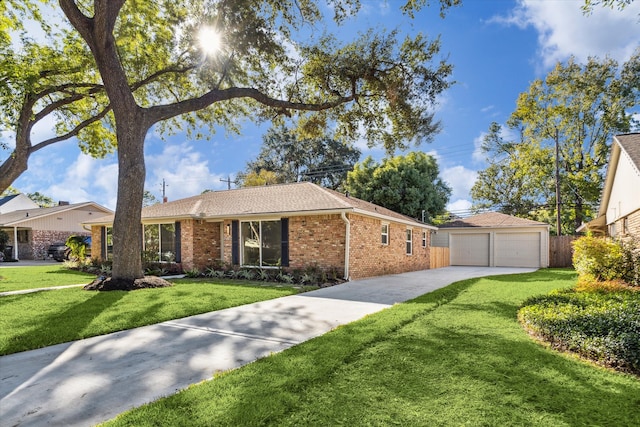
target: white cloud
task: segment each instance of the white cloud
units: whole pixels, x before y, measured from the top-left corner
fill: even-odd
[[[470,211],[472,204],[470,200],[464,199],[458,199],[453,202],[450,202],[446,207],[447,211],[454,213],[465,213]]]
[[[459,165],[457,166],[449,167],[442,170],[441,175],[443,180],[449,184],[452,189],[451,200],[468,199],[470,198],[470,191],[476,180],[477,176],[477,172],[466,168],[463,166]]]
[[[472,160],[477,163],[484,163],[486,159],[486,154],[482,150],[482,145],[483,141],[487,134],[486,132],[481,132],[480,135],[473,140],[474,146],[474,150],[472,154]]]
[[[159,154],[146,154],[147,176],[145,188],[160,198],[162,194],[161,186],[163,178],[167,184],[166,195],[170,201],[199,194],[206,189],[227,189],[227,184],[219,180],[228,178],[220,174],[215,174],[209,170],[208,160],[202,158],[201,153],[196,152],[190,143],[185,142],[176,145],[167,144]]]
[[[533,27],[538,34],[538,54],[546,70],[557,62],[565,60],[573,54],[579,62],[584,62],[591,56],[596,56],[602,59],[607,56],[620,62],[627,60],[640,42],[640,31],[638,31],[638,22],[640,10],[640,2],[633,2],[622,11],[605,7],[596,6],[591,15],[584,15],[581,6],[585,3],[581,0],[559,1],[520,0],[517,6],[509,16],[496,16],[488,22],[516,26],[523,29]]]
[[[111,209],[115,209],[117,190],[117,165],[111,157],[104,160],[96,159],[84,154],[80,153],[69,167],[64,168],[65,172],[61,176],[62,180],[57,180],[47,188],[38,190],[58,201],[63,200],[72,203],[77,203],[91,201],[101,204]],[[48,168],[49,172],[53,170]]]

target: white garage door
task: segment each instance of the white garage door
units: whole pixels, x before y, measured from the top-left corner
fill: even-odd
[[[495,248],[495,266],[500,267],[540,267],[540,256],[541,252],[540,247],[540,233],[531,233],[524,232],[520,233],[496,233],[494,242]]]
[[[489,266],[489,233],[465,233],[463,234],[450,234],[450,259],[451,265],[466,266]]]

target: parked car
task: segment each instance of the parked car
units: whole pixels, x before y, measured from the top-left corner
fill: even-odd
[[[58,242],[50,245],[47,252],[48,257],[57,261],[61,262],[69,259],[71,253],[71,249],[63,242]],[[91,237],[86,236],[88,237],[84,237],[85,250],[85,254],[87,258],[91,258]]]

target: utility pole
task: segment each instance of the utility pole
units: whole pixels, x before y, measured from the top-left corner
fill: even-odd
[[[161,186],[162,186],[162,202],[165,203],[167,202],[166,191],[166,187],[169,185],[167,184],[166,183],[164,178],[163,178]]]
[[[224,179],[220,179],[221,182],[226,182],[228,185],[228,190],[232,189],[231,188],[231,185],[232,181],[230,180],[230,176],[228,176],[226,180]]]
[[[557,236],[560,236],[562,234],[561,229],[561,214],[560,209],[561,205],[560,196],[560,183],[559,160],[559,143],[558,130],[556,127],[555,132],[555,181],[556,203],[556,214],[557,232]]]

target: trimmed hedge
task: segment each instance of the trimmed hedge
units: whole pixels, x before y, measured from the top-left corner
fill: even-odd
[[[610,292],[603,291],[581,292],[572,289],[555,291],[547,295],[530,298],[523,303],[518,313],[518,320],[530,334],[550,343],[555,349],[571,351],[605,366],[640,375],[640,292],[629,290]]]

